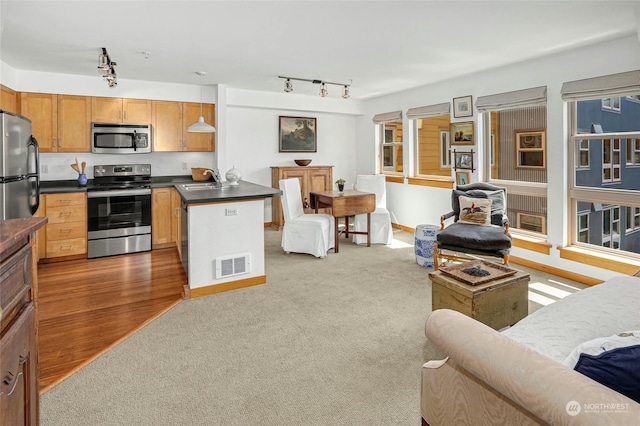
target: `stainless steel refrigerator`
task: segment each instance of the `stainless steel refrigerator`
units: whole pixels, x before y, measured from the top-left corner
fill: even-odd
[[[0,219],[26,218],[31,217],[38,209],[40,196],[39,177],[39,150],[37,141],[32,135],[32,126],[30,120],[20,115],[0,110],[0,133],[1,137],[0,156]]]

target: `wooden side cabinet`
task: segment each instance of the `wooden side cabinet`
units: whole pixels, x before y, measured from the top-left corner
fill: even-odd
[[[315,191],[324,191],[333,189],[333,183],[332,172],[333,166],[272,166],[272,187],[279,190],[279,180],[297,177],[300,181],[303,202],[309,202],[309,193]],[[279,230],[284,226],[284,219],[280,198],[272,200],[272,228]],[[305,212],[309,213],[313,213],[313,209],[309,208],[305,208]],[[325,212],[322,208],[319,212]]]
[[[35,426],[39,424],[38,364],[37,321],[36,317],[37,305],[37,272],[35,262],[35,248],[32,244],[36,231],[46,223],[46,218],[0,220],[0,226],[3,231],[0,235],[0,410],[0,424],[15,426]]]
[[[86,255],[87,251],[87,202],[85,192],[73,193],[47,194],[45,196],[46,213],[49,223],[46,228],[46,257],[51,258],[71,256],[79,256]]]
[[[174,213],[172,207],[172,188],[154,188],[152,191],[152,246],[154,249],[172,246],[174,235],[173,230],[174,218]]]

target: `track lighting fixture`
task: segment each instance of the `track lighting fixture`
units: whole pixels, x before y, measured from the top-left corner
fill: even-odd
[[[117,76],[114,67],[117,65],[116,62],[112,62],[106,48],[102,48],[102,53],[99,55],[98,70],[103,76],[103,77],[107,82],[110,88],[117,86]]]
[[[307,79],[282,76],[278,77],[285,80],[284,91],[288,93],[293,91],[293,87],[291,81],[292,80],[308,82],[315,84],[320,84],[320,88],[319,95],[322,97],[326,97],[328,93],[327,85],[334,85],[343,87],[342,94],[342,98],[346,99],[350,97],[350,87],[352,83],[351,79],[349,83],[338,83],[315,79]]]
[[[326,97],[328,94],[328,92],[326,88],[326,83],[322,82],[324,83],[321,83],[321,86],[319,94],[322,97]]]

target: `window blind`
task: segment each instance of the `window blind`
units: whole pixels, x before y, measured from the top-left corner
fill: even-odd
[[[411,108],[406,112],[407,118],[412,119],[425,118],[446,115],[450,115],[450,103],[442,103],[440,104]]]
[[[566,101],[573,101],[593,99],[599,99],[607,97],[615,97],[640,94],[640,70],[633,71],[592,78],[567,82],[564,83],[561,90],[562,99]]]
[[[546,105],[547,97],[547,89],[545,85],[538,87],[514,91],[497,94],[478,97],[476,104],[476,109],[480,112],[503,110],[523,107],[538,106],[542,106]]]
[[[399,121],[401,121],[402,117],[402,111],[393,111],[395,112],[390,112],[386,113],[378,114],[373,117],[373,122],[376,124],[380,124],[388,122]]]

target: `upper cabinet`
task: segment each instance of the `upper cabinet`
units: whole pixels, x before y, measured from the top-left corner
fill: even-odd
[[[18,113],[17,104],[16,92],[3,85],[0,85],[0,110],[11,112]]]
[[[41,152],[90,152],[91,98],[83,96],[61,95],[23,92],[20,96],[20,114],[30,119],[32,123],[32,133],[38,141]]]
[[[32,133],[39,143],[40,151],[47,152],[52,152],[57,151],[58,144],[57,141],[57,95],[53,94],[37,93],[28,93],[22,92],[19,98],[20,114],[31,120],[32,124]]]
[[[160,101],[152,101],[153,151],[214,151],[215,133],[191,133],[187,132],[188,127],[198,121],[201,113],[201,103]],[[211,104],[202,104],[202,114],[207,123],[214,125],[215,113],[215,106]]]
[[[184,101],[183,106],[183,132],[185,143],[183,151],[215,151],[215,133],[191,133],[187,132],[188,127],[197,122],[202,113],[205,122],[215,127],[215,105],[211,104],[189,103]]]
[[[62,95],[58,95],[58,127],[58,152],[90,152],[91,148],[91,98],[83,96]]]
[[[92,97],[92,121],[100,123],[129,123],[140,124],[151,123],[152,119],[152,104],[151,100],[101,97]]]

